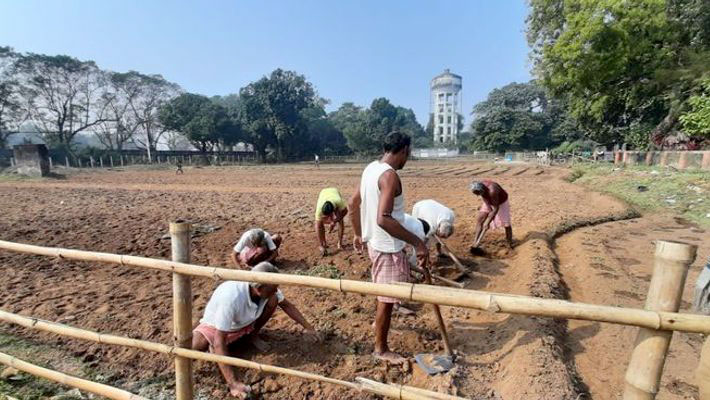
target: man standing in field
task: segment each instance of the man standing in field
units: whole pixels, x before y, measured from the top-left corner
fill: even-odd
[[[472,250],[478,248],[483,237],[491,226],[495,229],[501,227],[505,228],[506,239],[510,248],[513,248],[513,241],[511,221],[511,216],[508,193],[497,183],[490,180],[483,180],[471,182],[470,189],[474,195],[480,196],[483,202],[478,213]]]
[[[454,225],[455,217],[454,213],[451,209],[436,201],[431,199],[422,200],[414,204],[412,212],[413,217],[426,221],[430,227],[429,233],[427,235],[427,245],[429,244],[428,241],[433,235],[443,239],[450,237],[454,231]],[[436,247],[438,257],[444,257],[441,249],[441,245],[437,240]]]
[[[277,234],[271,235],[262,229],[255,228],[249,230],[242,235],[240,239],[234,247],[231,256],[232,260],[239,268],[252,267],[263,261],[273,261],[278,255],[278,249],[282,241],[281,236]]]
[[[428,250],[423,241],[404,227],[404,199],[401,181],[396,171],[403,168],[409,156],[411,140],[409,136],[395,131],[385,136],[383,146],[384,154],[380,160],[374,161],[366,167],[349,205],[352,225],[355,232],[354,243],[356,250],[361,251],[365,241],[369,256],[372,262],[372,280],[376,283],[408,282],[410,272],[404,249],[406,242],[415,247],[420,266],[426,269],[428,260]],[[400,300],[378,295],[377,300],[375,324],[375,347],[373,355],[377,358],[396,364],[405,363],[406,359],[389,349],[387,341],[393,307]]]
[[[219,285],[212,295],[205,309],[203,318],[193,332],[192,350],[208,351],[214,354],[228,356],[228,346],[243,337],[254,340],[261,329],[273,315],[277,307],[281,308],[288,316],[299,324],[307,331],[313,334],[315,340],[320,339],[313,327],[303,316],[295,305],[284,299],[277,285],[264,284],[235,281],[225,281]],[[218,366],[227,384],[231,395],[240,399],[246,399],[250,393],[251,387],[237,381],[232,367],[218,362]],[[279,273],[278,268],[267,262],[262,262],[253,268],[253,271],[260,272]]]
[[[338,239],[337,248],[342,250],[343,246],[344,224],[343,220],[348,212],[347,205],[340,193],[336,188],[324,188],[320,193],[317,202],[315,214],[315,228],[319,243],[319,250],[321,255],[327,255],[327,244],[325,236],[325,224],[330,224],[329,233],[332,233],[336,225],[338,226]]]

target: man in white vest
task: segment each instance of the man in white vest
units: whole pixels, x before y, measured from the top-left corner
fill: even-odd
[[[380,160],[374,161],[366,167],[355,192],[350,201],[349,208],[352,223],[355,234],[354,241],[355,250],[361,252],[365,242],[372,262],[372,280],[376,283],[408,282],[410,271],[404,249],[407,243],[415,248],[420,267],[426,268],[428,261],[428,249],[422,240],[404,227],[404,200],[402,183],[396,171],[402,169],[406,163],[410,153],[411,137],[398,132],[392,132],[385,136],[383,146],[384,154]],[[377,302],[375,324],[375,350],[373,354],[376,358],[397,364],[406,362],[405,358],[389,349],[387,341],[393,307],[400,300],[378,295]]]

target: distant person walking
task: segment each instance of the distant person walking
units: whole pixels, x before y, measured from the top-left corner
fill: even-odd
[[[338,228],[338,237],[337,248],[342,250],[343,246],[344,224],[343,220],[348,212],[347,205],[337,188],[332,187],[323,189],[319,194],[316,206],[315,215],[315,228],[319,243],[319,250],[321,255],[327,255],[327,245],[325,233],[325,224],[330,224],[329,233],[332,233],[337,224]]]
[[[319,168],[319,157],[316,153],[315,155],[315,159],[314,162],[316,167]]]
[[[365,241],[372,264],[372,278],[375,283],[384,283],[405,282],[409,280],[410,270],[404,250],[407,243],[415,247],[420,266],[426,269],[428,261],[428,250],[423,241],[404,227],[404,199],[402,183],[396,171],[404,168],[410,153],[411,138],[403,133],[393,132],[384,137],[383,147],[384,153],[380,160],[373,161],[365,169],[349,205],[351,220],[355,234],[354,243],[356,250],[361,251]],[[373,356],[384,361],[399,364],[406,362],[405,358],[389,349],[388,344],[388,336],[393,306],[400,301],[395,298],[377,296],[375,330],[375,346]]]
[[[499,184],[490,180],[483,180],[471,182],[470,189],[474,195],[480,196],[483,202],[479,210],[476,222],[476,227],[472,251],[477,248],[487,231],[491,228],[496,229],[501,227],[505,228],[506,239],[508,243],[509,247],[513,248],[513,241],[511,221],[511,214],[509,202],[509,195]]]

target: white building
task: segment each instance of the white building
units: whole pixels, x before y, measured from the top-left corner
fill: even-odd
[[[458,75],[450,73],[449,69],[445,69],[444,73],[437,76],[432,79],[430,85],[430,103],[431,107],[430,112],[433,118],[433,137],[435,145],[448,143],[457,144],[459,117],[461,113],[462,100],[461,102],[462,77]]]

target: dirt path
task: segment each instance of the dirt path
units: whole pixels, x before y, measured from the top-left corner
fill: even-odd
[[[255,225],[286,236],[278,266],[286,273],[302,273],[315,267],[335,270],[350,279],[369,280],[369,261],[346,250],[324,258],[319,257],[312,226],[312,210],[320,188],[337,185],[347,197],[355,187],[364,165],[324,165],[318,170],[303,165],[188,169],[178,177],[170,170],[127,170],[76,174],[63,181],[0,182],[1,238],[21,242],[163,258],[169,257],[169,241],[162,240],[168,221],[180,218],[221,227],[217,232],[193,239],[193,263],[228,266],[228,251],[243,231]],[[281,312],[265,328],[273,350],[262,355],[249,350],[237,352],[237,356],[350,380],[360,376],[451,392],[472,398],[537,399],[568,399],[584,390],[564,347],[566,323],[545,319],[501,315],[443,307],[453,345],[461,354],[457,369],[446,375],[428,379],[415,367],[411,372],[385,367],[371,359],[373,336],[370,326],[375,309],[372,298],[288,286],[282,290],[326,336],[325,343],[312,347],[305,345],[299,329]],[[565,295],[549,243],[550,236],[572,221],[589,221],[625,212],[625,205],[562,180],[567,171],[519,166],[500,168],[478,163],[412,162],[402,171],[407,210],[419,199],[434,198],[454,209],[457,215],[456,234],[447,244],[475,271],[466,282],[468,288],[558,298]],[[134,268],[74,262],[0,252],[0,309],[92,329],[167,343],[172,342],[170,275]],[[13,334],[58,344],[98,367],[109,370],[107,381],[122,386],[143,380],[170,379],[171,359],[128,349],[83,343],[1,326]],[[478,201],[466,189],[471,178],[493,177],[511,194],[514,234],[521,244],[512,252],[504,249],[502,232],[493,232],[486,240],[487,258],[468,255]],[[435,320],[426,307],[415,317],[397,316],[392,323],[391,346],[410,357],[417,353],[442,351]],[[239,373],[265,398],[368,398],[335,387],[278,376],[261,376],[251,371]],[[196,375],[198,386],[218,399],[225,395],[214,365],[197,362]],[[193,283],[196,322],[217,282],[196,278]]]
[[[556,250],[563,279],[569,287],[570,300],[583,302],[642,308],[644,303],[653,268],[654,240],[671,239],[699,245],[698,257],[690,269],[682,299],[681,312],[690,312],[694,284],[710,253],[710,233],[671,216],[655,215],[627,221],[613,222],[577,230],[560,238],[557,242]],[[594,399],[617,399],[623,391],[624,378],[637,328],[570,320],[568,344],[580,374]],[[698,395],[693,376],[702,343],[701,335],[695,334],[676,333],[672,340],[664,371],[661,387],[657,399],[695,399]]]

